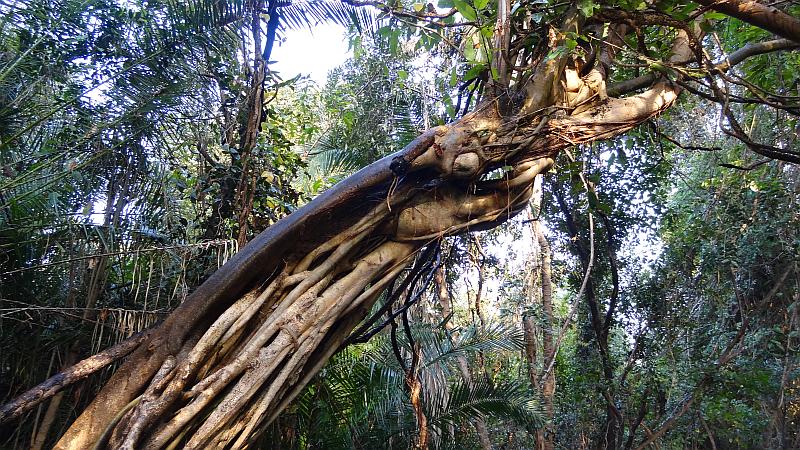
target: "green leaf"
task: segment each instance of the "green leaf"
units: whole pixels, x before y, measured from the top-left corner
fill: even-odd
[[[466,20],[471,21],[475,21],[477,18],[477,14],[474,8],[462,0],[452,0],[457,10]]]
[[[445,94],[442,100],[445,106],[446,112],[449,117],[454,118],[456,114],[455,107],[452,98],[447,94]]]
[[[470,80],[475,78],[479,76],[485,69],[485,64],[476,64],[471,67],[466,73],[464,77],[465,80]]]
[[[488,0],[474,0],[474,3],[475,9],[479,10],[483,10],[488,4]]]
[[[592,0],[584,0],[579,3],[578,8],[584,17],[592,17],[593,13],[597,6]]]
[[[546,56],[544,60],[544,62],[561,57],[563,55],[568,51],[566,47],[562,46],[560,46],[551,50]]]
[[[389,34],[389,46],[391,54],[397,54],[399,46],[399,39],[401,30],[395,29]]]
[[[611,207],[600,200],[595,193],[590,193],[588,196],[589,205],[591,209],[599,212],[605,215],[610,215],[612,211]]]
[[[565,41],[565,45],[568,50],[574,50],[577,46],[577,41],[573,39],[566,39]]]
[[[711,21],[712,20],[721,20],[726,19],[730,17],[725,14],[717,12],[708,12],[703,15],[704,19]]]
[[[696,10],[700,6],[698,3],[690,2],[686,2],[688,3],[675,13],[675,17],[682,20],[688,18],[690,14]]]
[[[617,155],[620,162],[620,163],[624,165],[627,164],[628,159],[625,150],[622,148],[618,148]]]

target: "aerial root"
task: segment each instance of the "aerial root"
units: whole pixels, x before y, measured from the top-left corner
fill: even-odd
[[[293,329],[293,333],[283,329],[277,338],[260,351],[259,358],[253,362],[233,388],[226,393],[223,400],[193,435],[185,448],[200,448],[213,447],[216,442],[227,442],[244,428],[242,436],[234,448],[245,444],[244,440],[250,433],[281,400],[281,396],[288,387],[296,383],[302,369],[315,349],[319,348],[327,332],[348,309],[370,298],[374,299],[379,291],[377,285],[365,291],[366,285],[378,275],[385,286],[385,271],[396,272],[395,262],[412,251],[410,246],[388,242],[381,246],[359,262],[354,269],[314,298],[313,302],[288,314],[292,321],[285,326]],[[263,388],[267,388],[257,402],[252,402],[253,397]],[[286,351],[296,339],[298,349],[293,352]]]
[[[146,426],[149,424],[150,410],[158,408],[157,400],[159,395],[169,381],[171,381],[175,373],[173,370],[175,366],[176,361],[174,356],[168,356],[154,377],[146,391],[142,394],[141,399],[138,405],[134,410],[129,423],[128,432],[122,444],[119,448],[122,450],[133,450],[136,443],[139,439]]]
[[[468,217],[461,217],[464,208],[454,208],[456,226],[446,227],[429,236],[417,236],[401,241],[369,239],[390,216],[388,204],[380,203],[367,216],[307,254],[296,263],[289,262],[264,285],[247,293],[225,310],[194,344],[188,344],[182,353],[166,361],[143,394],[141,403],[130,413],[127,434],[119,437],[123,448],[142,448],[153,449],[182,445],[186,448],[246,447],[253,431],[270,423],[322,366],[367,312],[386,285],[400,273],[416,250],[429,239],[458,232],[474,224],[493,220],[528,199],[532,180],[552,163],[548,158],[519,164],[512,179],[494,184],[492,195],[456,194],[455,204],[477,204]],[[159,425],[154,422],[169,409],[176,410],[168,422]],[[392,202],[399,202],[410,194],[402,190],[392,197]]]
[[[386,284],[404,267],[406,258],[417,246],[390,242],[379,243],[353,266],[349,261],[376,243],[365,244],[365,239],[388,217],[386,204],[380,204],[368,216],[308,254],[296,264],[287,263],[277,276],[272,276],[265,286],[252,290],[231,305],[193,344],[189,344],[181,354],[166,361],[143,395],[140,404],[128,414],[130,426],[124,435],[114,438],[127,448],[161,448],[181,445],[184,436],[190,436],[185,448],[211,448],[217,445],[228,445],[239,436],[234,447],[245,446],[250,431],[271,415],[276,405],[285,404],[286,391],[291,390],[292,399],[296,394],[294,388],[309,358],[322,344],[327,331],[338,324],[342,316],[364,307],[365,302],[374,301]],[[183,403],[166,423],[158,425],[154,422],[169,408],[175,408],[175,402]],[[267,317],[262,323],[254,323],[256,317]]]
[[[312,370],[305,372],[304,380],[298,380],[310,356],[328,335],[328,331],[337,326],[342,317],[347,317],[361,307],[366,311],[391,280],[395,278],[406,265],[409,255],[414,252],[411,247],[388,242],[382,249],[373,253],[372,261],[367,261],[347,276],[360,282],[356,284],[349,283],[343,299],[352,301],[335,302],[326,310],[322,307],[323,314],[316,323],[322,322],[322,327],[307,330],[306,339],[303,346],[286,365],[279,376],[257,402],[252,402],[249,407],[235,424],[230,426],[222,438],[223,443],[239,435],[232,448],[236,449],[245,447],[250,436],[256,427],[268,424],[278,415],[274,412],[283,409],[300,391],[310,378],[321,368],[321,364],[316,364]],[[364,280],[381,271],[385,271],[384,275],[366,290]],[[337,294],[336,290],[321,297],[334,301]],[[358,321],[350,320],[352,328]],[[347,333],[339,333],[343,338]],[[290,386],[293,390],[287,395]],[[273,412],[267,417],[269,410]]]
[[[294,269],[294,273],[297,274],[308,270],[313,262],[321,256],[335,249],[345,242],[351,240],[356,239],[361,235],[374,229],[377,224],[383,221],[387,218],[390,211],[385,203],[380,203],[368,214],[346,230],[338,234],[314,249],[301,259]]]

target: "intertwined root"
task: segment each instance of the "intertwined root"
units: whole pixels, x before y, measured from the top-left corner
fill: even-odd
[[[521,164],[510,179],[483,184],[481,195],[475,189],[455,188],[447,184],[423,194],[410,190],[395,193],[392,198],[380,203],[359,221],[306,254],[285,262],[278,273],[270,275],[262,286],[255,288],[228,307],[203,334],[188,342],[178,354],[168,357],[137,402],[111,427],[116,427],[107,445],[126,449],[143,448],[244,448],[259,429],[272,421],[322,366],[369,310],[386,285],[406,267],[418,249],[435,238],[459,232],[479,223],[496,221],[528,201],[532,179],[552,163],[550,159]]]
[[[236,448],[243,448],[256,427],[268,420],[298,393],[298,382],[315,351],[332,332],[346,324],[350,329],[358,322],[349,316],[363,316],[388,282],[402,270],[419,245],[413,242],[402,243],[386,240],[376,243],[370,237],[376,226],[388,217],[388,206],[380,205],[362,220],[293,264],[289,263],[263,286],[242,297],[226,310],[191,347],[176,358],[169,358],[142,396],[139,404],[129,413],[127,431],[115,437],[122,448],[164,448],[190,437],[184,445],[188,448],[210,448],[227,445]],[[174,411],[167,423],[156,423],[165,411]]]

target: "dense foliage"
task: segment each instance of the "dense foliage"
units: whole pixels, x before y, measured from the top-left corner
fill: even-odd
[[[404,283],[398,281],[373,308],[375,320],[357,328],[347,343],[258,441],[262,448],[406,448],[424,443],[441,448],[643,448],[653,442],[664,448],[800,448],[800,170],[791,158],[799,152],[800,52],[757,54],[732,70],[724,85],[732,104],[720,104],[717,90],[689,68],[663,67],[673,34],[655,23],[624,36],[610,82],[661,73],[699,94],[682,98],[677,108],[618,138],[576,146],[559,156],[525,214],[518,215],[505,228],[441,239]],[[51,1],[0,2],[0,403],[6,403],[41,380],[156,323],[251,238],[354,171],[401,148],[426,129],[456,120],[491,93],[497,5],[486,1],[443,0],[434,4],[313,1],[292,3],[254,2],[67,0]],[[285,79],[269,69],[271,47],[285,29],[311,27],[323,19],[347,26],[353,56],[320,87],[302,78]],[[1,448],[50,447],[111,372],[104,369],[0,428]],[[696,18],[720,58],[748,44],[770,38],[769,32],[710,9]],[[580,2],[576,5],[583,17],[621,12],[669,11],[677,21],[692,17],[700,5],[689,2]],[[515,3],[510,12],[544,29],[568,7],[559,1]],[[582,60],[603,36],[573,34],[546,57],[569,53]],[[790,1],[783,9],[797,17],[798,7]],[[511,168],[500,168],[491,176],[501,179]],[[390,295],[403,301],[386,309]]]

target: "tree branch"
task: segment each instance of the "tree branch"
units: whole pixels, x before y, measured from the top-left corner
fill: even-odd
[[[786,39],[778,39],[774,40],[748,44],[741,48],[731,53],[722,60],[715,64],[715,68],[721,71],[726,71],[750,57],[767,53],[784,50],[792,50],[800,48],[800,43]]]
[[[751,57],[772,52],[786,50],[793,50],[799,48],[800,44],[787,39],[778,39],[762,42],[749,44],[731,53],[726,57],[714,65],[714,68],[722,72],[726,72],[743,61]],[[647,74],[634,78],[614,83],[609,84],[607,91],[609,96],[619,96],[649,86],[659,79],[663,75],[659,72],[654,71]],[[680,61],[676,64],[685,65],[690,61]]]
[[[713,10],[720,12],[771,32],[777,35],[794,41],[800,44],[800,20],[778,9],[755,1],[741,0],[694,0],[700,4],[706,6]]]
[[[139,332],[120,343],[102,352],[83,360],[63,371],[53,376],[4,405],[0,409],[0,423],[13,419],[61,391],[70,385],[104,368],[110,364],[126,356],[136,349],[146,336],[146,332]]]

